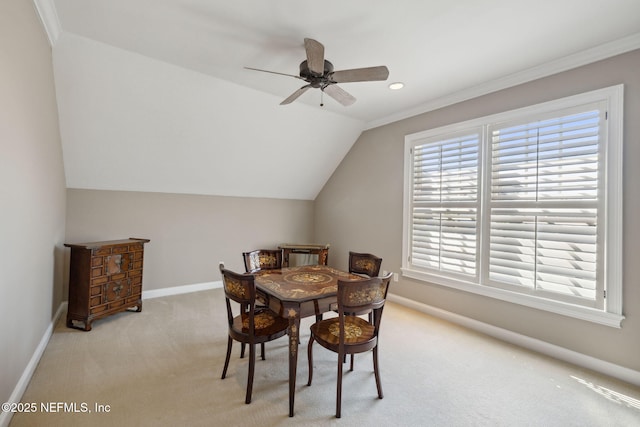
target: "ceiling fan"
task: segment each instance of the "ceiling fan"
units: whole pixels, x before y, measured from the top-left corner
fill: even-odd
[[[336,84],[340,83],[374,81],[383,81],[388,78],[389,72],[387,66],[380,66],[334,71],[333,64],[324,58],[324,46],[319,42],[310,38],[305,38],[304,43],[307,59],[300,64],[300,76],[248,67],[246,69],[288,76],[308,82],[279,104],[282,105],[290,104],[310,88],[319,88],[322,93],[326,93],[344,106],[352,105],[356,99]]]

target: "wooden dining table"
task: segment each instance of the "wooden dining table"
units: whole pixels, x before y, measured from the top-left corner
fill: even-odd
[[[289,320],[289,416],[294,417],[294,407],[299,337],[300,319],[310,316],[318,316],[335,308],[337,303],[337,280],[363,280],[361,276],[338,270],[325,265],[309,265],[270,270],[263,270],[256,273],[255,279],[258,296],[264,299],[270,308]]]

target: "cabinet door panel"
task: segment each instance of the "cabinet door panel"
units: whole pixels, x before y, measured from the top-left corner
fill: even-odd
[[[106,268],[105,269],[105,274],[110,275],[121,273],[122,254],[114,254],[116,255],[107,256],[105,259]]]
[[[105,298],[105,302],[112,302],[121,299],[127,295],[128,291],[126,281],[113,281],[115,282],[110,282],[104,285],[104,289],[103,290]]]

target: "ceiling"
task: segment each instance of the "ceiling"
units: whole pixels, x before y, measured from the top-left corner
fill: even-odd
[[[418,0],[399,2],[361,0],[312,2],[301,0],[240,1],[190,0],[34,0],[56,52],[63,35],[76,36],[75,43],[80,44],[88,40],[106,51],[116,48],[124,55],[136,55],[210,78],[235,90],[231,103],[247,106],[260,105],[264,113],[272,115],[284,150],[300,141],[299,132],[314,133],[305,120],[279,123],[295,110],[315,123],[318,117],[349,123],[347,147],[339,153],[344,156],[361,131],[484,93],[640,47],[640,0],[508,0]],[[277,105],[304,83],[291,77],[246,70],[246,66],[294,75],[305,56],[303,40],[306,36],[324,43],[326,59],[332,62],[336,70],[385,65],[390,69],[389,81],[346,83],[340,86],[358,99],[355,104],[346,108],[326,96],[322,108],[320,90],[309,90],[291,105]],[[314,198],[341,158],[327,159],[332,163],[316,175],[320,181],[305,185],[313,190],[307,193],[273,194],[268,197]],[[73,147],[71,125],[62,123],[63,144]],[[402,81],[406,87],[398,91],[389,90],[388,83]],[[240,189],[238,195],[257,195]],[[221,193],[215,189],[194,192]],[[358,129],[354,139],[353,122]]]

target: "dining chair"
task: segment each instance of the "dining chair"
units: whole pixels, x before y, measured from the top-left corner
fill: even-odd
[[[349,272],[352,273],[362,275],[369,277],[375,277],[379,276],[380,269],[382,261],[382,258],[376,256],[368,253],[361,253],[350,251],[349,254]]]
[[[369,253],[361,253],[350,251],[349,254],[349,273],[360,275],[367,278],[378,277],[379,275],[382,259],[381,258]],[[362,312],[353,313],[349,313],[353,315],[361,315],[369,313],[369,322],[372,322],[371,310],[366,310]]]
[[[278,269],[282,268],[283,253],[281,249],[273,250],[275,249],[260,249],[247,252],[243,252],[244,265],[247,273],[254,273],[261,270],[270,269]]]
[[[226,357],[221,379],[225,379],[230,359],[234,339],[243,345],[241,358],[244,354],[244,345],[249,345],[249,370],[245,403],[251,403],[253,382],[255,367],[255,344],[261,344],[261,358],[265,359],[264,343],[281,337],[286,334],[289,322],[271,310],[265,307],[256,307],[256,294],[255,279],[252,274],[240,274],[224,268],[224,264],[220,263],[219,267],[221,272],[227,310],[228,328],[228,340]]]
[[[382,277],[364,278],[360,281],[338,281],[337,301],[338,307],[338,317],[322,320],[311,325],[311,334],[308,346],[308,354],[309,368],[308,385],[311,386],[313,375],[313,362],[312,351],[313,343],[317,342],[326,349],[338,353],[338,363],[336,413],[337,418],[341,418],[341,401],[342,389],[343,361],[346,354],[353,354],[366,352],[372,349],[373,357],[373,365],[378,396],[382,400],[383,394],[380,378],[378,358],[378,340],[383,310],[392,273]],[[372,322],[357,316],[347,314],[367,310],[373,310]],[[352,364],[350,370],[354,370]]]

